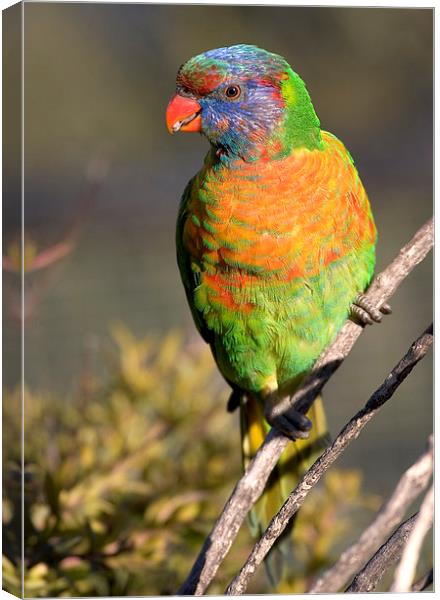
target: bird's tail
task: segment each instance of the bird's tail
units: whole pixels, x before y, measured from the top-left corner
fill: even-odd
[[[261,497],[254,506],[249,515],[249,524],[253,535],[259,539],[275,514],[280,508],[301,477],[313,463],[329,442],[326,419],[321,397],[317,397],[313,405],[307,415],[313,423],[309,438],[297,440],[293,443],[288,444],[275,468],[272,472]],[[243,464],[245,468],[255,455],[270,428],[264,417],[264,410],[261,402],[252,395],[247,394],[241,398],[240,408]],[[287,577],[293,562],[293,551],[291,535],[294,521],[293,519],[266,558],[265,563],[267,573],[272,586],[277,587]]]

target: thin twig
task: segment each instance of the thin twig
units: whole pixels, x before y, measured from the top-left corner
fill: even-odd
[[[433,569],[431,568],[427,573],[420,578],[417,582],[412,585],[411,590],[413,592],[417,592],[424,591],[427,587],[433,583]]]
[[[432,343],[433,338],[431,325],[411,346],[407,353],[399,362],[381,385],[370,398],[366,404],[344,427],[333,442],[315,462],[302,478],[276,515],[275,515],[261,538],[255,545],[245,564],[226,590],[226,594],[231,595],[243,594],[250,578],[286,527],[289,521],[298,510],[311,489],[315,486],[322,476],[352,441],[358,437],[362,429],[378,411],[410,373],[414,367],[426,354]]]
[[[411,587],[413,582],[419,557],[424,539],[427,533],[432,526],[433,518],[434,499],[433,486],[430,489],[426,494],[420,509],[418,517],[413,530],[406,545],[400,562],[396,570],[393,583],[390,589],[393,592],[406,592],[411,591]]]
[[[427,486],[431,477],[433,468],[432,441],[432,435],[429,439],[429,448],[403,475],[400,479],[390,498],[382,507],[372,522],[364,531],[360,537],[355,543],[342,553],[336,564],[324,573],[309,589],[308,593],[337,592],[363,566],[368,559],[405,515],[406,511],[411,504]]]
[[[363,568],[355,577],[350,585],[344,592],[351,593],[369,592],[374,590],[386,571],[400,558],[405,544],[415,524],[418,514],[417,513],[401,524],[393,534],[379,549]]]
[[[247,514],[262,492],[269,476],[289,440],[275,429],[271,429],[253,460],[249,464],[244,474],[235,487],[222,512],[205,542],[186,580],[177,592],[183,595],[202,595],[210,584],[236,536]],[[431,218],[400,251],[397,257],[373,282],[365,296],[377,307],[390,298],[398,286],[425,257],[433,246],[433,221]],[[343,327],[333,343],[318,361],[307,381],[292,399],[296,408],[306,412],[325,383],[349,353],[356,340],[363,330],[362,326],[349,321]]]

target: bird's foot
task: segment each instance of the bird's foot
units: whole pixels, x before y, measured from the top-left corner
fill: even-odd
[[[298,411],[292,408],[286,411],[280,409],[278,397],[274,394],[270,394],[265,400],[265,405],[264,410],[266,419],[269,424],[288,437],[293,440],[298,439],[304,439],[308,437],[312,424],[311,420]]]
[[[392,310],[388,303],[384,303],[378,309],[373,305],[364,294],[359,294],[354,303],[351,304],[350,309],[350,316],[364,325],[370,325],[374,323],[381,323],[383,315],[391,314]]]
[[[233,413],[240,405],[241,400],[242,396],[242,392],[239,390],[233,389],[227,403],[227,412]]]

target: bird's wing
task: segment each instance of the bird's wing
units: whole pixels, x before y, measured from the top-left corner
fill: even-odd
[[[194,321],[199,332],[203,339],[208,343],[212,343],[212,333],[207,327],[200,313],[195,306],[194,301],[194,292],[200,283],[200,274],[192,269],[190,256],[183,243],[183,233],[186,220],[188,217],[187,205],[195,178],[192,178],[188,183],[183,193],[180,204],[178,215],[176,231],[176,245],[178,266],[185,291]]]

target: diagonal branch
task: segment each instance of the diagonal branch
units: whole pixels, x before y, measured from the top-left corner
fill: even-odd
[[[311,489],[316,485],[323,475],[354,439],[358,437],[363,428],[394,393],[397,388],[405,379],[420,360],[425,356],[433,341],[432,324],[411,346],[409,350],[394,368],[379,388],[375,391],[366,404],[345,426],[332,443],[316,461],[300,480],[279,511],[273,518],[260,540],[255,545],[245,564],[226,590],[226,594],[231,595],[242,594],[246,589],[248,581],[266,556],[293,516],[301,506]]]
[[[430,489],[426,494],[420,509],[415,525],[406,545],[400,562],[396,570],[393,583],[390,589],[393,592],[410,592],[413,581],[424,538],[431,527],[433,522],[434,498],[434,491],[432,485]]]
[[[432,435],[429,439],[429,449],[403,474],[389,500],[382,507],[371,524],[366,528],[360,537],[355,543],[342,553],[336,564],[324,573],[309,589],[308,593],[337,592],[357,572],[405,515],[406,511],[411,504],[428,484],[432,474],[433,465],[432,446]]]
[[[399,559],[403,551],[404,546],[407,541],[410,534],[414,527],[418,514],[418,512],[399,526],[397,530],[392,535],[379,549],[363,568],[355,577],[350,585],[344,592],[351,593],[369,592],[374,590],[388,568]]]
[[[417,592],[424,591],[427,587],[433,583],[433,569],[431,568],[430,570],[412,585],[411,590],[413,592]]]
[[[234,540],[247,514],[262,492],[269,476],[289,440],[272,428],[256,455],[235,487],[222,512],[205,542],[186,580],[179,590],[178,594],[191,595],[202,595],[210,584]],[[390,298],[400,284],[408,275],[425,257],[433,246],[433,222],[431,218],[400,251],[397,257],[373,282],[365,296],[377,307]],[[306,382],[291,400],[297,409],[306,412],[326,382],[348,354],[364,328],[348,320],[333,343],[317,362]]]

